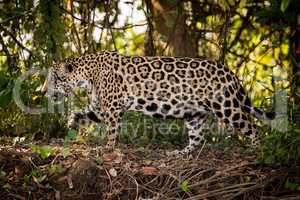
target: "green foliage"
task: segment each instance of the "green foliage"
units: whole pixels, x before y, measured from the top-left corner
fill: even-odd
[[[44,181],[46,179],[47,175],[42,173],[42,171],[38,170],[33,170],[28,174],[24,175],[24,181],[23,186],[28,187],[32,184],[32,180],[33,181],[39,184],[40,183]]]
[[[268,165],[283,165],[287,164],[296,163],[300,161],[300,129],[298,129],[294,127],[290,127],[288,131],[286,132],[273,131],[273,132],[265,137],[263,141],[262,151],[261,162]]]
[[[262,9],[257,13],[258,19],[262,24],[273,27],[274,28],[276,24],[279,25],[283,25],[281,26],[286,27],[293,23],[297,22],[297,17],[298,11],[294,8],[297,6],[298,0],[272,0],[271,2],[271,6],[267,8],[263,9]]]
[[[292,0],[282,0],[281,2],[280,9],[282,12],[286,12],[285,11],[288,7],[291,1]]]
[[[291,182],[288,180],[287,179],[284,185],[284,188],[287,189],[295,191],[295,190],[299,190],[300,192],[300,183],[295,183]]]
[[[120,141],[125,143],[134,144],[138,146],[144,146],[150,143],[159,144],[165,144],[169,143],[178,145],[182,144],[183,136],[184,129],[182,121],[174,120],[165,120],[153,118],[136,112],[127,112],[124,117],[124,124],[120,136]]]
[[[188,180],[184,180],[180,185],[181,189],[185,192],[186,192],[186,193],[190,191],[189,186]]]
[[[97,164],[98,165],[102,165],[104,162],[103,158],[98,156],[95,158],[95,160]]]
[[[15,96],[15,98],[20,97],[21,102],[26,106],[33,108],[44,108],[48,110],[48,99],[42,96],[39,90],[44,79],[41,75],[37,73],[30,76],[24,81],[16,81],[14,77],[9,76],[7,73],[0,69],[0,129],[3,133],[16,135],[21,136],[22,134],[26,134],[26,138],[43,138],[57,136],[65,131],[65,121],[59,114],[55,113],[50,115],[48,112],[43,113],[40,115],[32,115],[24,112],[17,106],[13,100],[13,95],[12,91],[15,83],[20,83],[20,89],[17,93],[19,97]]]
[[[50,166],[49,164],[48,171],[50,174],[58,173],[62,173],[64,170],[62,166],[63,165],[57,164],[51,164]]]
[[[42,0],[39,1],[38,12],[39,14],[37,20],[38,24],[34,33],[34,41],[37,47],[37,52],[39,52],[38,50],[42,50],[43,56],[46,55],[50,62],[50,64],[52,60],[61,59],[63,55],[62,53],[64,52],[62,48],[63,45],[66,40],[66,37],[64,28],[64,24],[60,17],[61,13],[59,7],[59,1],[54,1]]]
[[[34,152],[38,154],[42,159],[46,159],[50,157],[51,156],[55,155],[56,151],[56,150],[49,146],[35,146],[37,145],[31,147],[32,152]]]
[[[70,142],[76,138],[77,132],[74,130],[69,130],[67,135],[64,140],[64,146],[68,146]]]

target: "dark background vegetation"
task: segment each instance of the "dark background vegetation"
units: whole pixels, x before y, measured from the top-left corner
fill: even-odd
[[[298,162],[300,155],[300,16],[300,4],[298,0],[162,0],[126,0],[120,1],[102,0],[2,0],[0,3],[0,137],[2,142],[7,137],[14,139],[23,137],[28,141],[61,137],[67,142],[75,137],[66,127],[66,113],[44,113],[40,115],[32,115],[21,111],[14,101],[13,88],[18,78],[31,68],[46,69],[54,62],[69,56],[78,56],[104,50],[116,50],[125,55],[164,55],[198,57],[223,61],[240,79],[255,106],[268,110],[277,111],[277,117],[271,126],[276,127],[271,131],[264,122],[258,122],[262,127],[263,146],[262,151],[262,162],[271,165],[285,165]],[[183,140],[181,133],[183,124],[179,121],[171,121],[163,122],[132,112],[125,117],[129,124],[138,124],[138,128],[128,126],[121,136],[121,140],[126,143],[166,143],[180,144]],[[48,107],[48,101],[39,92],[45,77],[37,72],[22,84],[21,95],[24,102],[32,107]],[[174,135],[163,135],[154,125],[164,123],[168,125],[177,124]],[[86,128],[90,135],[89,140],[96,142],[104,139],[98,128]],[[68,106],[68,110],[77,108],[81,102]],[[150,136],[145,136],[144,132],[149,129]]]

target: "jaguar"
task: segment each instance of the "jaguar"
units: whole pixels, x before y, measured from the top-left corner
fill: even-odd
[[[230,69],[221,63],[216,61],[196,58],[159,56],[126,56],[113,51],[104,51],[96,53],[77,57],[67,58],[54,64],[50,69],[42,90],[53,102],[62,102],[64,97],[71,96],[74,88],[84,88],[89,98],[89,104],[79,112],[74,112],[69,116],[68,127],[76,130],[80,125],[93,122],[107,124],[107,141],[106,148],[112,150],[115,146],[117,134],[121,130],[123,113],[127,111],[137,111],[153,117],[182,119],[187,129],[189,142],[187,146],[180,150],[175,150],[173,154],[189,154],[204,142],[204,136],[203,125],[211,114],[236,132],[249,137],[256,143],[258,139],[258,129],[251,116],[260,119],[270,120],[274,119],[274,114],[264,112],[257,108],[252,106],[250,101],[238,79]]]

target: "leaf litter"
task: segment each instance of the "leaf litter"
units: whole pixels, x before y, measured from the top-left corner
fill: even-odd
[[[167,156],[166,149],[153,145],[146,148],[141,151],[137,148],[130,145],[119,144],[114,152],[106,152],[100,147],[93,144],[84,144],[70,143],[67,148],[60,144],[42,144],[36,145],[32,148],[5,143],[0,145],[0,199],[86,199],[147,199],[151,200],[162,199],[186,199],[190,200],[205,199],[266,199],[270,198],[293,199],[300,199],[299,190],[289,190],[282,187],[284,180],[300,180],[300,165],[276,167],[269,167],[258,164],[256,156],[243,153],[240,148],[236,147],[226,151],[211,147],[205,147],[192,155],[175,157]]]

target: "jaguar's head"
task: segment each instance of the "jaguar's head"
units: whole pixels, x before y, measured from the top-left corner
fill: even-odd
[[[41,90],[47,96],[55,103],[61,103],[64,99],[64,97],[70,96],[72,93],[72,89],[76,83],[75,78],[76,78],[75,73],[75,65],[69,62],[63,62],[65,61],[54,64],[52,68],[49,69],[48,75],[45,81]]]

